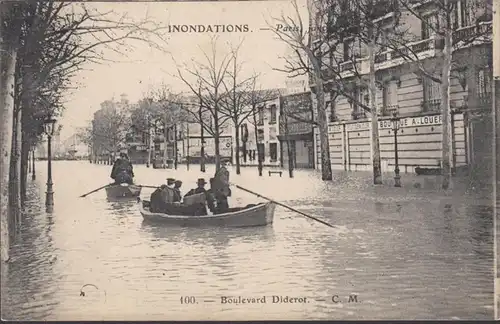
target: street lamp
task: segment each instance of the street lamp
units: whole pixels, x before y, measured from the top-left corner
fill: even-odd
[[[398,148],[397,133],[399,129],[399,124],[400,118],[398,117],[396,112],[394,112],[392,118],[391,118],[394,136],[394,140],[395,160],[395,174],[394,178],[395,182],[394,186],[397,187],[401,187],[400,176],[399,172],[400,172],[399,168],[398,155]]]
[[[52,160],[51,153],[52,155],[51,148],[51,140],[55,130],[55,126],[56,120],[49,115],[44,121],[44,131],[47,136],[48,140],[48,173],[47,171],[48,177],[47,183],[46,200],[45,204],[49,210],[54,204],[53,198],[53,194],[52,185],[53,187],[52,178],[52,169],[51,164]]]
[[[35,165],[35,147],[33,147],[32,152],[32,180],[36,180]]]

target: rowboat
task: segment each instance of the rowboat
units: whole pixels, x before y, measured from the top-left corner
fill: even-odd
[[[113,184],[105,188],[106,190],[107,197],[111,199],[124,198],[135,198],[139,196],[143,187],[135,185],[123,184],[117,185]]]
[[[170,225],[183,226],[209,226],[232,227],[239,227],[262,226],[272,224],[276,205],[271,202],[263,203],[236,208],[230,208],[229,212],[221,214],[196,216],[194,215],[172,215],[161,213],[155,213],[150,211],[150,201],[141,201],[139,205],[140,212],[144,219],[144,221],[161,223]],[[189,208],[192,206],[187,206],[185,208]],[[178,208],[183,208],[179,206]]]

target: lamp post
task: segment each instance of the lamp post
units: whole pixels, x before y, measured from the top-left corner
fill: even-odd
[[[52,136],[54,135],[55,127],[56,120],[49,115],[44,121],[44,131],[47,136],[48,140],[48,147],[47,151],[48,155],[47,188],[46,195],[46,201],[45,203],[47,208],[50,209],[54,205],[53,196],[53,192],[52,185],[53,187],[52,176],[52,168],[51,164],[52,160],[51,153],[52,155],[51,148],[51,144]]]
[[[395,111],[392,118],[391,118],[394,136],[394,140],[395,160],[395,174],[394,179],[395,183],[394,186],[397,187],[401,187],[400,176],[399,172],[400,172],[399,168],[398,155],[398,148],[397,133],[399,129],[399,120],[400,120]]]
[[[35,148],[33,148],[32,153],[32,180],[36,180],[35,167]]]

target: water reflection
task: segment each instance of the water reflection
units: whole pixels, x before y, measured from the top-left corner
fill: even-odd
[[[14,318],[36,320],[41,320],[48,317],[59,303],[56,299],[58,274],[54,270],[54,264],[58,262],[56,254],[54,253],[52,233],[54,222],[52,216],[43,212],[44,208],[33,191],[38,189],[32,187],[27,200],[23,224],[20,228],[11,249],[11,258],[9,263],[5,265],[2,276],[6,276],[7,285],[2,286],[2,315],[6,318]],[[11,305],[13,301],[20,302],[24,306],[15,310],[4,305]],[[44,279],[45,276],[52,277],[50,281]]]
[[[437,181],[416,179],[425,185],[421,188],[372,187],[371,178],[359,173],[341,174],[331,182],[321,182],[315,173],[297,171],[295,179],[257,177],[253,169],[243,169],[241,175],[232,177],[232,181],[336,225],[332,229],[282,208],[277,208],[273,226],[249,228],[183,228],[143,222],[135,200],[110,201],[102,191],[83,198],[77,196],[100,186],[109,176],[109,167],[76,162],[58,162],[54,172],[57,188],[55,213],[48,215],[43,212],[43,174],[39,176],[42,187],[34,187],[20,232],[12,248],[12,259],[8,270],[2,269],[2,308],[5,318],[52,320],[100,319],[117,320],[214,319],[222,320],[255,319],[383,319],[405,318],[412,319],[462,318],[489,319],[493,313],[487,306],[492,304],[492,209],[485,204],[489,193],[468,191],[466,183],[457,186],[450,195],[433,191]],[[240,296],[282,295],[307,296],[312,303],[302,305],[282,304],[255,305],[251,306],[211,304],[188,306],[179,304],[179,296],[192,296],[216,299],[223,295]],[[137,183],[155,183],[160,171],[137,166]],[[245,204],[259,201],[255,196],[234,189],[231,203]],[[332,304],[331,295],[345,296],[356,293],[361,303]],[[173,170],[175,177],[189,183],[204,175]],[[89,289],[84,297],[78,295],[83,284],[93,284],[100,289]],[[76,163],[83,172],[73,175]],[[89,180],[88,174],[97,175]]]
[[[107,198],[107,202],[109,203],[109,209],[114,211],[120,214],[124,211],[131,211],[136,205],[137,207],[137,203],[136,199],[131,200],[129,199],[117,199]]]
[[[219,228],[213,227],[209,228],[197,227],[171,227],[143,220],[141,226],[142,231],[146,234],[158,240],[159,239],[165,242],[185,242],[189,244],[196,244],[210,245],[216,247],[223,247],[231,244],[235,242],[240,243],[266,242],[271,244],[274,238],[274,234],[272,226],[244,228]]]

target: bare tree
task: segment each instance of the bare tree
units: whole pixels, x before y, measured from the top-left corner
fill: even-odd
[[[162,125],[164,133],[164,147],[163,162],[165,166],[167,162],[167,145],[169,137],[173,137],[174,148],[174,158],[175,168],[177,168],[178,157],[177,146],[177,125],[187,121],[188,117],[187,111],[183,109],[182,105],[183,105],[181,96],[172,92],[166,85],[162,85],[156,92],[156,101],[154,105],[154,111],[151,112],[154,119]],[[173,134],[173,136],[168,135]]]
[[[131,126],[129,115],[127,111],[118,110],[114,107],[110,107],[109,109],[102,109],[96,118],[94,118],[91,136],[92,140],[92,144],[98,152],[108,154],[112,156],[118,152],[124,145]]]
[[[231,62],[231,53],[227,54],[220,58],[218,57],[217,48],[217,39],[213,38],[211,42],[211,54],[201,50],[202,54],[205,59],[205,63],[194,62],[192,68],[186,68],[184,73],[178,68],[178,77],[190,89],[191,93],[198,97],[204,108],[210,117],[211,125],[201,120],[198,120],[202,126],[209,134],[213,136],[215,145],[215,157],[216,171],[220,170],[220,136],[223,130],[223,126],[230,119],[226,116],[221,116],[221,107],[227,96],[224,86],[224,81],[227,75]],[[185,74],[195,78],[196,82],[190,82]],[[195,120],[201,119],[198,114],[191,113]]]
[[[220,111],[221,115],[225,116],[231,120],[233,124],[235,137],[235,147],[236,173],[240,175],[240,126],[253,114],[252,105],[249,103],[253,95],[252,91],[257,81],[258,75],[254,75],[247,78],[242,78],[242,65],[239,63],[238,56],[239,47],[231,50],[231,63],[227,73],[227,79],[223,81],[225,93],[227,94],[221,103]]]
[[[414,66],[417,72],[430,84],[435,83],[439,85],[440,99],[437,104],[430,102],[423,102],[423,108],[428,111],[439,108],[442,118],[442,173],[443,177],[442,188],[446,190],[450,187],[452,170],[452,126],[450,92],[451,79],[459,77],[459,73],[467,63],[458,59],[454,54],[457,50],[462,49],[476,42],[482,43],[490,41],[488,37],[492,31],[491,21],[492,15],[492,9],[491,2],[485,1],[474,1],[470,2],[451,0],[432,0],[425,6],[421,6],[410,0],[399,0],[400,10],[405,13],[421,21],[423,26],[422,35],[416,35],[412,32],[407,23],[392,31],[391,37],[388,37],[386,45],[392,52]],[[422,50],[429,49],[429,45],[441,50],[433,62],[423,59],[421,55]],[[459,10],[461,9],[461,20],[457,19]],[[422,43],[415,43],[421,40],[425,41]]]
[[[305,28],[299,12],[296,0],[294,0],[295,17],[282,16],[274,20],[275,26],[271,26],[277,36],[287,44],[293,52],[293,56],[284,58],[286,63],[285,68],[279,70],[287,73],[291,76],[309,75],[313,84],[312,89],[315,94],[317,116],[308,121],[318,127],[320,136],[323,180],[331,179],[331,167],[329,155],[327,107],[325,96],[329,92],[331,106],[339,95],[346,97],[353,107],[353,119],[364,118],[366,112],[371,113],[373,158],[373,178],[374,184],[381,184],[381,175],[379,145],[377,120],[378,112],[375,98],[377,82],[375,78],[374,62],[378,49],[377,45],[381,35],[385,33],[387,27],[375,18],[383,14],[384,10],[390,9],[385,0],[366,0],[342,1],[332,0],[320,1],[308,0],[308,9],[310,14],[309,29]],[[368,48],[368,55],[370,68],[368,73],[360,70],[361,62],[361,51],[363,46]],[[358,91],[353,91],[360,84],[369,89],[368,100],[358,95]],[[330,121],[338,120],[332,108]]]

